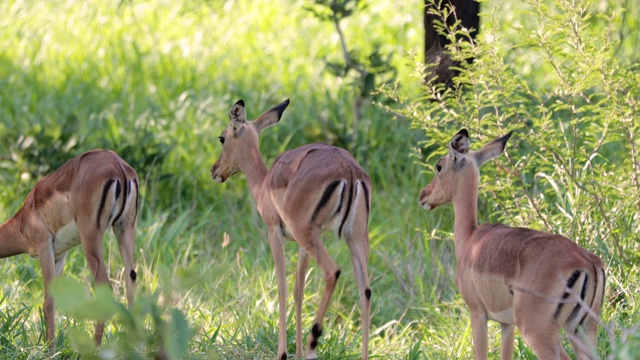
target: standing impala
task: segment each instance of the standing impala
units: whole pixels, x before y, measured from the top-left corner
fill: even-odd
[[[564,328],[578,359],[596,358],[597,320],[602,308],[605,282],[605,272],[602,260],[565,237],[524,228],[513,228],[498,224],[477,224],[477,199],[479,168],[484,162],[496,158],[503,152],[511,133],[493,141],[477,151],[469,151],[469,139],[467,131],[463,129],[456,134],[449,144],[449,154],[437,161],[435,178],[420,192],[420,203],[426,210],[451,202],[455,211],[454,240],[457,261],[456,286],[470,309],[475,355],[475,359],[487,359],[487,320],[500,321],[502,329],[501,360],[511,359],[513,355],[514,337],[514,326],[518,327],[525,341],[540,359],[571,359],[561,345],[560,329]],[[580,328],[584,329],[587,342],[582,341]]]
[[[279,300],[279,334],[277,360],[286,360],[286,307],[287,289],[285,267],[284,238],[296,240],[299,245],[299,255],[294,292],[296,308],[296,355],[302,357],[301,305],[303,298],[306,271],[309,263],[309,256],[317,262],[325,278],[325,288],[312,330],[308,337],[307,359],[317,359],[316,347],[323,328],[322,322],[341,270],[322,244],[322,233],[333,228],[338,236],[345,238],[352,257],[354,272],[359,288],[363,335],[362,358],[367,360],[370,317],[370,291],[367,271],[369,248],[368,223],[371,194],[371,182],[368,175],[348,152],[342,149],[319,143],[307,145],[283,153],[275,161],[271,169],[267,170],[258,148],[258,135],[264,129],[278,122],[289,103],[288,100],[264,113],[255,121],[246,121],[245,103],[240,99],[230,110],[230,124],[219,138],[223,148],[220,158],[212,167],[211,174],[214,181],[223,182],[232,175],[240,171],[244,172],[259,212],[268,230],[268,239],[275,262]]]
[[[72,247],[81,244],[88,264],[97,284],[109,284],[103,253],[103,237],[107,229],[111,226],[116,236],[127,274],[126,285],[129,306],[133,305],[136,276],[133,260],[134,242],[134,230],[137,210],[138,190],[138,177],[134,169],[115,153],[107,150],[94,150],[73,158],[53,173],[40,180],[31,191],[17,213],[0,227],[0,258],[26,253],[39,259],[43,271],[45,298],[43,308],[46,326],[46,336],[52,351],[55,347],[55,326],[54,303],[49,291],[51,281],[62,272],[67,254]],[[101,343],[105,323],[101,320],[96,327],[94,338],[97,344]]]

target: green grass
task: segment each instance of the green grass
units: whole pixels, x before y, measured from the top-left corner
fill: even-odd
[[[260,146],[268,165],[281,152],[312,141],[325,141],[348,147],[372,177],[374,187],[370,227],[371,249],[369,272],[373,294],[370,356],[381,359],[439,359],[472,357],[473,350],[467,309],[454,287],[455,259],[451,234],[453,214],[450,208],[426,214],[417,204],[418,193],[431,177],[410,150],[425,138],[424,132],[370,104],[365,106],[357,138],[350,133],[354,90],[347,79],[337,79],[324,71],[324,58],[339,59],[339,43],[333,29],[301,9],[306,1],[105,1],[45,2],[27,0],[0,2],[0,144],[0,219],[11,216],[40,176],[52,171],[74,155],[95,147],[113,148],[138,170],[142,184],[142,205],[136,235],[140,303],[137,314],[148,314],[156,303],[167,322],[171,309],[182,311],[194,333],[183,358],[232,359],[275,359],[278,312],[276,278],[265,229],[249,195],[244,176],[238,175],[221,185],[211,181],[209,170],[221,150],[216,136],[227,126],[229,107],[239,98],[244,98],[250,119],[288,97],[292,102],[278,125],[263,132]],[[0,359],[38,359],[44,357],[43,290],[39,264],[25,255],[0,261]],[[378,41],[384,52],[393,52],[403,95],[421,92],[408,52],[421,52],[422,0],[405,2],[376,1],[344,23],[349,45],[365,53]],[[346,244],[327,235],[324,242],[344,271],[328,312],[318,352],[325,359],[357,359],[361,340],[357,289]],[[629,331],[640,318],[635,287],[639,269],[630,263],[628,277],[614,272],[607,295],[614,300],[605,306],[603,318],[623,344],[636,345],[640,340]],[[63,358],[80,358],[80,330],[91,334],[93,323],[57,313],[57,347]],[[127,315],[119,315],[108,324],[101,357],[117,355],[130,335]],[[305,332],[310,328],[324,282],[316,265],[312,263],[307,278],[303,318]],[[105,250],[116,300],[124,302],[123,266],[112,234],[105,238]],[[65,269],[65,275],[89,285],[93,283],[80,248],[71,250]],[[141,358],[153,356],[154,316],[143,315],[146,340],[137,344]],[[286,243],[288,285],[292,292],[297,254],[295,243]],[[288,353],[295,354],[294,304],[291,295],[288,301]],[[490,358],[499,358],[499,330],[490,326]],[[519,338],[516,347],[518,358],[535,358]],[[607,357],[612,351],[603,329],[599,348]],[[496,21],[508,21],[519,13],[515,10]]]

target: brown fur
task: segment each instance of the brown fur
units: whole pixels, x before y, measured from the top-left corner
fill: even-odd
[[[214,179],[222,182],[235,173],[241,171],[246,175],[250,189],[268,231],[269,242],[275,261],[278,284],[280,323],[277,359],[286,358],[286,304],[287,290],[285,269],[284,238],[296,240],[300,246],[294,293],[296,308],[296,355],[301,357],[303,352],[301,322],[301,307],[304,291],[304,282],[310,257],[317,262],[325,278],[325,288],[312,331],[308,336],[307,359],[316,358],[316,346],[321,333],[323,319],[340,273],[339,268],[322,243],[322,233],[331,228],[336,229],[339,236],[344,237],[349,247],[359,288],[363,332],[362,359],[368,359],[368,342],[370,318],[370,291],[367,270],[369,250],[368,222],[371,181],[368,175],[347,151],[328,145],[319,143],[306,145],[281,154],[268,172],[258,150],[258,135],[263,129],[276,123],[288,104],[288,100],[264,113],[256,121],[245,121],[244,102],[238,101],[230,111],[230,125],[222,134],[223,147],[222,154],[211,170]]]
[[[431,182],[420,192],[420,203],[429,210],[452,201],[455,213],[454,234],[457,261],[456,286],[470,309],[476,359],[487,359],[487,320],[495,320],[502,324],[501,360],[511,359],[513,355],[514,326],[519,328],[525,341],[540,359],[570,359],[561,344],[560,329],[564,329],[579,359],[588,359],[595,357],[592,351],[597,337],[597,320],[588,313],[600,316],[604,291],[604,265],[601,259],[565,237],[524,228],[514,228],[499,224],[477,224],[477,196],[479,168],[483,163],[500,155],[503,151],[510,134],[492,142],[476,152],[469,151],[468,133],[464,130],[455,135],[450,145],[450,153],[438,161],[439,171]],[[585,328],[586,340],[578,334],[578,326]]]
[[[26,253],[39,259],[42,267],[45,289],[45,299],[43,310],[47,327],[47,336],[51,349],[54,348],[55,328],[54,304],[49,292],[50,281],[62,272],[68,250],[78,244],[82,245],[89,266],[97,283],[109,284],[104,261],[102,242],[105,231],[111,226],[116,234],[126,269],[126,285],[129,305],[133,305],[135,282],[135,274],[133,261],[134,231],[137,210],[138,188],[138,177],[134,169],[112,151],[104,150],[95,150],[83,154],[70,160],[53,173],[40,180],[28,195],[23,204],[16,214],[0,227],[0,258]],[[127,194],[120,192],[119,196],[115,196],[116,182],[122,186],[128,182],[133,183]],[[94,338],[100,344],[105,322],[98,322]],[[99,205],[105,193],[109,194],[105,199],[105,203],[100,213]],[[69,226],[74,223],[77,231],[69,230]],[[111,188],[104,188],[109,182],[114,184]]]

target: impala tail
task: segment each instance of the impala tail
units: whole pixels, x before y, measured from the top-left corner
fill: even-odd
[[[369,187],[365,181],[361,180],[354,180],[354,175],[352,170],[352,177],[348,180],[336,180],[327,185],[320,200],[313,213],[312,218],[314,222],[324,218],[328,222],[333,222],[337,236],[344,239],[347,234],[352,234],[354,226],[354,222],[361,222],[368,223],[370,208],[370,201],[371,195]]]

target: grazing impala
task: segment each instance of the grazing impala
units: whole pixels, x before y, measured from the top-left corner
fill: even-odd
[[[308,337],[307,359],[317,359],[316,347],[323,328],[322,322],[341,271],[322,243],[322,233],[333,228],[338,236],[345,238],[352,257],[354,272],[359,288],[363,335],[362,358],[367,360],[370,316],[370,291],[367,271],[369,248],[368,223],[371,194],[371,182],[368,175],[348,152],[342,149],[319,143],[307,145],[283,153],[275,161],[271,169],[267,170],[258,148],[258,135],[264,129],[278,122],[289,103],[288,100],[264,113],[255,121],[246,121],[245,103],[240,99],[230,110],[230,124],[219,138],[223,148],[219,159],[212,167],[211,174],[214,181],[223,182],[232,175],[240,171],[244,172],[259,212],[268,230],[268,239],[275,262],[279,300],[279,334],[277,360],[286,359],[286,307],[287,289],[285,267],[284,238],[294,239],[299,245],[299,254],[294,292],[296,308],[296,355],[302,357],[301,307],[309,256],[317,262],[325,278],[325,288],[312,330]]]
[[[88,264],[97,284],[109,284],[103,253],[103,237],[107,229],[111,226],[116,236],[127,274],[126,285],[129,306],[133,305],[136,276],[133,260],[134,242],[134,230],[137,210],[138,190],[138,177],[134,169],[115,153],[107,150],[94,150],[73,158],[53,173],[40,180],[31,191],[17,213],[0,227],[0,258],[26,253],[39,259],[43,271],[45,296],[43,310],[46,326],[46,336],[52,351],[55,347],[55,326],[54,303],[49,291],[50,282],[62,272],[67,254],[72,247],[81,244]],[[97,322],[94,338],[97,344],[101,343],[105,322]]]
[[[487,359],[487,320],[500,321],[502,329],[501,360],[511,359],[513,355],[514,337],[514,326],[518,327],[525,341],[540,359],[571,359],[561,345],[560,329],[564,328],[578,359],[596,358],[597,318],[601,312],[605,282],[605,272],[602,260],[565,237],[524,228],[513,228],[498,224],[477,224],[477,196],[480,166],[486,161],[496,158],[503,152],[511,133],[495,140],[476,151],[469,151],[469,135],[464,129],[456,134],[449,144],[449,154],[437,161],[435,178],[420,192],[420,203],[426,210],[451,202],[455,211],[454,240],[457,261],[456,286],[470,309],[475,355],[475,359]],[[582,340],[580,328],[584,329],[587,342]]]

